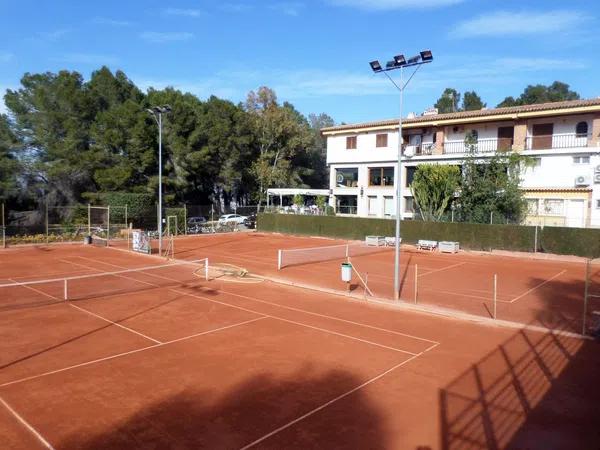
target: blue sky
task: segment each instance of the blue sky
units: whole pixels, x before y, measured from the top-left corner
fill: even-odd
[[[238,102],[244,99],[248,91],[264,84],[275,89],[280,99],[290,101],[304,114],[326,112],[338,122],[354,122],[395,117],[398,113],[398,93],[384,77],[371,74],[368,62],[373,59],[387,60],[397,53],[413,54],[430,47],[436,60],[422,68],[406,90],[405,111],[419,112],[432,105],[446,86],[462,91],[475,89],[491,107],[508,95],[518,95],[529,83],[567,82],[585,98],[600,96],[600,62],[598,58],[600,2],[540,0],[523,1],[445,0],[346,0],[248,1],[238,0],[204,1],[104,0],[100,2],[82,1],[0,0],[0,90],[18,87],[23,72],[77,70],[87,78],[93,70],[103,65],[122,70],[141,88],[173,86],[205,98],[212,94]]]

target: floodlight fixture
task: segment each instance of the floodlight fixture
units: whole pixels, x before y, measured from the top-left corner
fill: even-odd
[[[397,67],[395,62],[393,59],[392,61],[388,61],[386,64],[386,70],[391,70]]]
[[[370,64],[371,68],[375,73],[383,71],[383,70],[379,61],[375,60],[376,61],[372,61],[368,64]]]
[[[393,57],[395,58],[394,59],[396,66],[401,66],[406,65],[406,60],[404,56],[405,55],[397,55]]]
[[[433,60],[433,56],[431,51],[429,50],[424,50],[420,52],[420,56],[423,62],[430,62]]]
[[[421,56],[420,55],[416,55],[412,57],[411,57],[407,60],[407,64],[410,65],[414,65],[418,63],[421,58]]]

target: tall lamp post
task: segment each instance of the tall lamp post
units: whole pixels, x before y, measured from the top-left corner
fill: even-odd
[[[394,299],[398,301],[400,293],[400,228],[402,212],[401,211],[401,198],[402,190],[401,181],[402,159],[402,130],[403,96],[404,90],[415,74],[423,64],[430,63],[433,59],[431,50],[424,50],[418,55],[412,57],[407,60],[402,54],[394,56],[393,60],[387,62],[384,69],[377,60],[369,62],[373,73],[383,73],[400,92],[400,111],[399,120],[397,165],[396,184],[396,224],[395,247],[394,292]],[[400,69],[400,83],[398,84],[391,78],[388,72]],[[403,76],[403,68],[416,67],[405,83]]]
[[[171,112],[171,107],[167,104],[162,106],[157,106],[147,109],[147,110],[154,118],[158,126],[159,132],[159,152],[158,156],[159,170],[159,177],[158,196],[159,200],[158,211],[158,227],[159,249],[159,255],[162,255],[162,179],[162,115]]]

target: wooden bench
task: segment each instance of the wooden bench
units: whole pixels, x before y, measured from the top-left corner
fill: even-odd
[[[435,250],[438,246],[438,242],[437,241],[429,240],[423,240],[419,239],[416,246],[418,250],[427,250],[431,251]]]

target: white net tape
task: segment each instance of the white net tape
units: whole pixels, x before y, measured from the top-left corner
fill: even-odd
[[[343,244],[339,245],[318,247],[294,249],[285,249],[279,250],[279,255],[278,268],[281,269],[285,267],[311,263],[342,259],[370,254],[383,252],[390,249],[385,247],[369,246],[362,243],[358,244]]]

